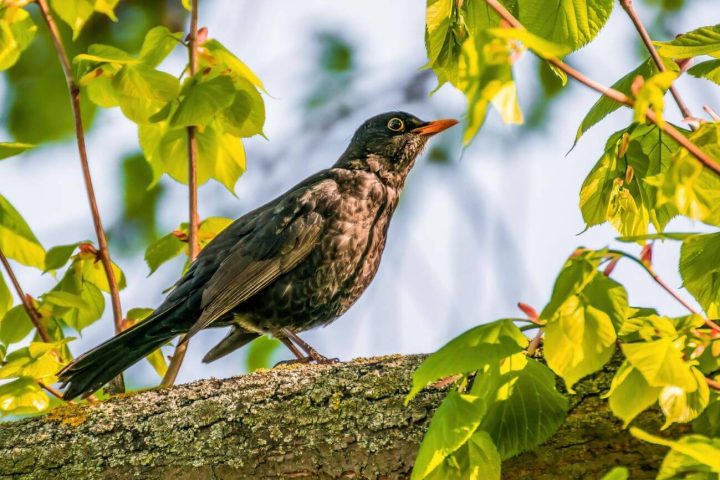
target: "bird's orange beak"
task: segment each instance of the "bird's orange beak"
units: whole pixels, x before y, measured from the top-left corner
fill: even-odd
[[[451,127],[459,123],[458,120],[452,119],[440,119],[438,120],[432,121],[412,130],[411,132],[417,134],[429,136],[434,135]]]

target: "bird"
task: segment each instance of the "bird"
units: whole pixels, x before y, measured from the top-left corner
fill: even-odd
[[[347,147],[333,166],[312,175],[283,194],[234,221],[205,246],[157,309],[146,319],[78,357],[58,373],[66,400],[89,396],[127,368],[179,335],[186,341],[202,329],[213,327],[231,327],[228,335],[205,355],[203,362],[211,362],[228,354],[262,335],[270,335],[280,340],[300,362],[326,363],[337,359],[327,359],[300,338],[297,333],[331,323],[351,307],[370,284],[378,269],[386,241],[389,224],[396,208],[407,176],[430,137],[458,123],[455,119],[424,121],[407,112],[393,111],[370,117],[357,129]]]

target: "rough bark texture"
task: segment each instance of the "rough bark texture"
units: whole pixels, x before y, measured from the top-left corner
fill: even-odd
[[[445,395],[441,388],[430,387],[417,396],[407,408],[403,404],[412,373],[422,360],[421,356],[391,356],[331,365],[308,365],[283,367],[225,380],[206,380],[176,387],[120,396],[101,403],[60,408],[43,417],[0,425],[0,478],[54,479],[109,478],[195,479],[266,478],[352,478],[393,479],[409,477],[416,451],[434,409]],[[606,390],[614,369],[612,365],[578,385],[566,423],[544,446],[504,462],[503,477],[510,479],[596,479],[616,464],[631,467],[631,478],[650,478],[664,453],[663,449],[634,440],[611,415],[598,393]],[[660,420],[658,413],[648,412],[640,419],[639,427],[656,428]]]

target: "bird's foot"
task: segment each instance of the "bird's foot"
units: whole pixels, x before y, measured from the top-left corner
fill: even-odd
[[[328,358],[323,356],[317,352],[313,351],[307,356],[302,357],[293,359],[285,360],[279,362],[274,365],[274,367],[291,365],[298,364],[306,364],[313,363],[321,365],[338,363],[340,360],[337,358]]]
[[[340,362],[339,358],[328,358],[320,354],[317,351],[313,350],[309,352],[308,357],[313,361],[318,364],[331,364]]]

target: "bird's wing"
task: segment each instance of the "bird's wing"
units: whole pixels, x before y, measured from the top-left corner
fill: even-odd
[[[276,278],[292,269],[307,256],[316,244],[325,226],[325,218],[315,210],[316,204],[314,195],[334,186],[334,182],[322,182],[283,199],[273,207],[258,214],[253,220],[253,228],[240,237],[207,283],[202,293],[202,314],[188,332],[187,339],[207,326],[273,282]]]

